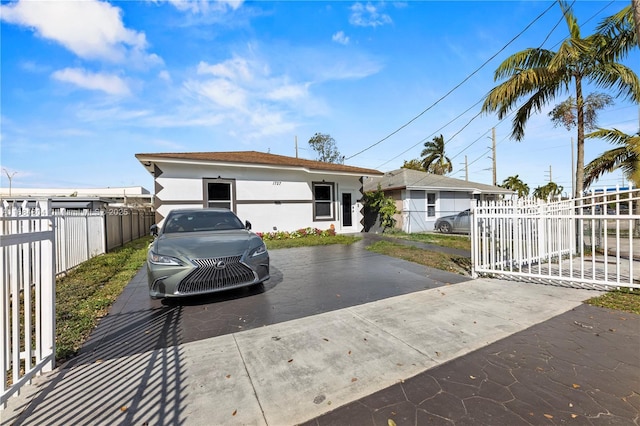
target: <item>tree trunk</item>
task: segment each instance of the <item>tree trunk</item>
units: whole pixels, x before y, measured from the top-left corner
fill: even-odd
[[[581,75],[577,74],[575,76],[576,92],[577,125],[577,148],[576,171],[576,185],[574,197],[578,198],[582,196],[584,183],[584,145],[585,141],[584,134],[584,102],[582,92]]]

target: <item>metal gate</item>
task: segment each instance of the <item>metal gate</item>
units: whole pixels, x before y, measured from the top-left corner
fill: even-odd
[[[617,188],[609,190],[595,190],[583,198],[549,202],[534,200],[510,200],[483,203],[475,207],[471,233],[472,253],[472,273],[474,277],[482,276],[602,290],[608,290],[621,287],[640,288],[640,189]]]

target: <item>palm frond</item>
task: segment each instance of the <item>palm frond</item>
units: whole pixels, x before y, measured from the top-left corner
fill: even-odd
[[[576,39],[580,39],[580,29],[576,19],[572,12],[571,8],[567,3],[567,2],[563,0],[559,0],[558,2],[560,6],[567,24],[571,38]]]
[[[637,156],[626,147],[620,147],[605,152],[595,159],[590,162],[585,168],[584,173],[584,184],[585,188],[590,186],[593,182],[606,173],[610,173],[620,168],[627,175],[631,173],[633,168],[632,164],[634,157],[637,163]]]
[[[555,54],[553,51],[543,49],[529,48],[511,55],[499,65],[494,74],[494,80],[497,81],[517,74],[524,70],[533,68],[546,67],[552,59]]]
[[[590,79],[601,87],[608,88],[615,88],[619,96],[637,103],[640,102],[640,80],[633,70],[620,63],[609,62],[607,63],[602,63],[590,70]]]
[[[638,35],[635,30],[634,26],[633,9],[630,4],[617,13],[604,19],[596,28],[597,34],[601,36],[603,41],[599,44],[599,54],[607,61],[615,62],[628,55],[631,50],[636,48],[638,44]]]

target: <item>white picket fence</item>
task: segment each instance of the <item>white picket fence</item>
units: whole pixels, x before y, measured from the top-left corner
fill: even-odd
[[[472,276],[488,276],[525,281],[608,290],[621,287],[640,288],[640,207],[640,189],[617,189],[613,191],[594,191],[582,198],[550,202],[535,200],[508,200],[481,204],[474,208],[471,233],[472,247]]]
[[[40,203],[31,216],[7,215],[0,216],[0,277],[2,281],[2,292],[0,296],[0,328],[2,332],[2,347],[0,351],[0,380],[1,384],[0,409],[5,408],[7,399],[38,374],[52,370],[55,362],[55,221],[47,205]]]

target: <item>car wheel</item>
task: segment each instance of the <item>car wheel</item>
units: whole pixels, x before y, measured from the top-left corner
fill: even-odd
[[[447,222],[443,222],[440,226],[439,230],[443,233],[451,233],[452,229],[451,224],[450,224]]]

